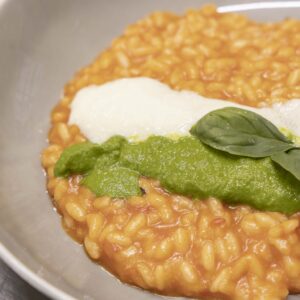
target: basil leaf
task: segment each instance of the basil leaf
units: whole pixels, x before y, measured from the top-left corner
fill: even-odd
[[[233,107],[227,107],[227,108],[216,110],[209,113],[202,118],[194,125],[190,131],[190,133],[198,138],[204,143],[216,149],[237,155],[256,158],[269,156],[273,154],[291,149],[295,147],[291,141],[286,137],[270,122],[261,116],[253,112]]]
[[[288,151],[287,152],[277,153],[271,156],[271,159],[293,175],[300,181],[300,149],[296,148]]]

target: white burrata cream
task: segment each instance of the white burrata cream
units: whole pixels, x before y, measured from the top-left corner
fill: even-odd
[[[187,91],[176,91],[156,80],[148,78],[140,77],[138,78],[128,78],[116,80],[99,86],[91,86],[81,89],[76,95],[71,105],[71,112],[69,120],[69,124],[76,124],[84,135],[92,142],[102,142],[114,135],[118,134],[129,138],[131,137],[142,139],[150,135],[188,134],[191,127],[201,118],[206,114],[214,110],[230,106],[237,107],[253,111],[261,115],[270,121],[278,127],[290,129],[295,135],[300,135],[300,99],[291,100],[285,103],[277,104],[267,108],[255,108],[237,104],[227,101],[205,98],[193,92]]]

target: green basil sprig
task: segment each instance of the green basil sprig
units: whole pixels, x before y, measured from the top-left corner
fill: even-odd
[[[278,130],[276,126],[266,119],[259,115],[251,111],[233,107],[228,107],[210,112],[202,118],[191,128],[190,133],[198,138],[205,144],[211,147],[234,155],[256,158],[270,157],[276,163],[294,175],[300,181],[300,149],[290,140]]]
[[[296,148],[297,149],[293,149],[286,152],[277,153],[271,156],[271,159],[285,169],[291,173],[300,181],[300,149]]]

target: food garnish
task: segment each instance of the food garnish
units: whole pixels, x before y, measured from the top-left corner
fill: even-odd
[[[214,111],[203,117],[191,130],[192,136],[183,136],[177,139],[161,136],[151,136],[146,140],[138,142],[128,142],[123,136],[115,136],[102,144],[95,144],[88,142],[71,146],[64,151],[55,167],[55,176],[65,176],[71,174],[80,174],[84,176],[81,182],[98,196],[125,197],[141,195],[138,180],[140,176],[144,176],[159,180],[161,185],[169,191],[198,199],[202,199],[212,196],[230,204],[246,204],[261,210],[277,211],[289,214],[300,211],[299,157],[300,150],[270,122],[252,112],[234,108],[227,108]]]

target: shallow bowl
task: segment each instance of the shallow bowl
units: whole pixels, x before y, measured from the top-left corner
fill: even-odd
[[[189,8],[199,7],[206,1],[192,0],[130,0],[124,1],[118,0],[108,1],[91,0],[87,1],[77,0],[51,1],[43,0],[0,0],[0,123],[0,146],[0,204],[0,255],[16,272],[38,289],[52,298],[59,299],[99,299],[106,300],[123,299],[136,299],[145,300],[156,299],[160,297],[121,283],[111,275],[89,260],[81,247],[69,238],[61,228],[60,218],[54,210],[45,189],[45,179],[40,163],[40,154],[46,143],[46,137],[49,126],[49,112],[58,100],[65,82],[71,78],[74,72],[91,61],[101,50],[108,46],[114,37],[118,36],[127,25],[155,10],[168,10],[180,13]],[[288,17],[300,18],[300,2],[296,1],[268,2],[216,1],[220,12],[233,11],[240,11],[259,21],[276,21]],[[289,298],[300,299],[299,295]]]

